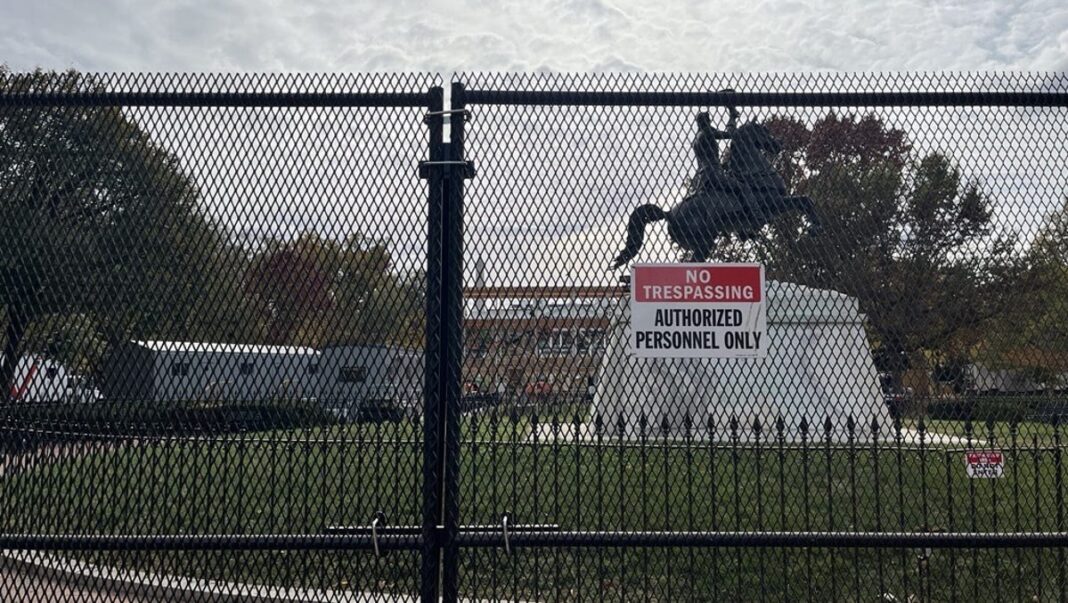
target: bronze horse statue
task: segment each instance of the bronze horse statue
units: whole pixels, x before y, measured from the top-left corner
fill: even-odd
[[[619,268],[635,257],[643,245],[645,226],[659,220],[667,220],[669,235],[675,244],[687,251],[689,261],[702,262],[710,255],[718,238],[732,232],[744,239],[752,238],[761,229],[779,215],[791,212],[802,212],[810,222],[809,234],[815,234],[820,229],[820,221],[812,199],[806,196],[789,196],[784,181],[769,162],[767,154],[777,155],[783,149],[764,124],[749,122],[733,130],[731,148],[725,171],[739,184],[734,191],[722,186],[691,186],[685,198],[668,212],[653,204],[641,205],[634,210],[629,219],[625,246],[613,261],[612,268]],[[703,175],[699,172],[693,181],[700,182]]]

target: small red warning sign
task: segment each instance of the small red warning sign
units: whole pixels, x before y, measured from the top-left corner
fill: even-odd
[[[965,451],[966,470],[969,478],[1001,478],[1004,474],[1004,457],[1001,451],[994,450],[980,451]]]
[[[633,287],[634,301],[642,303],[650,302],[659,303],[707,303],[711,302],[728,303],[753,303],[762,301],[763,272],[761,266],[756,264],[733,264],[652,265],[635,265],[633,273]]]

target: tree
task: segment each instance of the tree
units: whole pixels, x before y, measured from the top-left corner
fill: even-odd
[[[28,329],[23,341],[23,350],[41,354],[58,361],[76,373],[84,375],[90,374],[101,365],[107,350],[107,343],[100,334],[95,320],[88,315],[68,314],[56,314],[39,317]]]
[[[77,329],[65,331],[117,342],[134,333],[157,333],[177,330],[173,326],[185,322],[181,314],[207,277],[203,268],[210,263],[220,236],[197,208],[198,191],[181,169],[177,158],[155,143],[120,107],[17,107],[0,108],[0,267],[0,304],[4,306],[5,336],[0,378],[9,392],[16,366],[23,349],[27,332],[36,321],[63,316],[80,316]],[[0,68],[0,92],[78,92],[98,88],[91,77],[72,72],[14,74]]]
[[[990,366],[1027,370],[1034,381],[1050,383],[1059,382],[1063,373],[1068,370],[1068,197],[1061,207],[1047,215],[1031,243],[1027,253],[1027,266],[1020,276],[1031,285],[1029,290],[1014,297],[1014,304],[997,329],[991,332],[984,346],[984,359]]]
[[[332,305],[331,287],[339,269],[338,248],[314,234],[307,234],[290,243],[272,242],[252,260],[245,286],[246,292],[261,301],[266,342],[270,344],[315,344],[305,336],[306,327],[314,322],[315,318]]]
[[[190,289],[188,302],[177,317],[185,319],[183,323],[173,325],[173,335],[163,335],[171,339],[233,343],[244,343],[264,340],[264,326],[260,320],[265,312],[260,300],[247,294],[245,284],[251,269],[251,262],[245,249],[219,237],[215,250],[210,255],[211,262],[205,266],[205,277],[196,283],[196,287]]]
[[[336,305],[327,322],[323,340],[331,343],[420,345],[423,338],[422,326],[425,318],[425,300],[422,275],[404,275],[396,272],[392,253],[384,243],[353,236],[342,245],[336,284],[334,288]]]
[[[871,326],[877,364],[898,382],[907,368],[928,365],[928,354],[943,359],[964,355],[982,339],[992,320],[1007,310],[1022,260],[1014,251],[1014,239],[992,233],[990,202],[975,182],[967,181],[949,158],[936,152],[916,157],[905,133],[870,115],[861,117],[831,113],[809,126],[788,116],[769,120],[768,125],[785,144],[777,166],[793,192],[812,196],[823,219],[824,232],[810,237],[797,217],[785,216],[767,228],[763,237],[743,253],[765,263],[769,277],[843,292],[858,298]]]
[[[422,341],[424,308],[423,281],[418,275],[404,275],[396,272],[392,253],[387,245],[355,235],[340,242],[325,239],[318,234],[307,233],[290,242],[272,242],[252,259],[245,286],[246,292],[260,304],[265,342],[273,344],[295,344],[315,346],[331,344],[382,344],[415,345]]]

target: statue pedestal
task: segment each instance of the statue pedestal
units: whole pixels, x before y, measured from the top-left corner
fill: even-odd
[[[837,291],[815,289],[791,283],[767,281],[768,355],[763,359],[723,359],[635,358],[627,352],[630,324],[629,298],[620,299],[618,316],[606,335],[606,350],[599,371],[591,421],[599,419],[608,437],[682,438],[688,436],[701,440],[731,440],[730,419],[738,421],[737,437],[741,441],[753,441],[758,437],[753,425],[759,422],[761,441],[775,441],[777,419],[783,419],[783,434],[788,442],[801,441],[801,420],[807,420],[809,442],[825,442],[825,419],[832,419],[831,440],[838,442],[849,440],[848,420],[852,417],[857,442],[872,441],[874,420],[878,425],[878,439],[887,439],[892,432],[892,421],[883,397],[857,300]]]

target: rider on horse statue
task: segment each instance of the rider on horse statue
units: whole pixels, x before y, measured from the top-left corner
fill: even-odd
[[[697,114],[698,134],[693,146],[699,170],[691,180],[686,194],[680,202],[668,211],[652,203],[641,204],[632,211],[627,222],[627,234],[623,249],[612,259],[611,268],[619,268],[636,257],[643,245],[646,225],[666,219],[668,234],[672,241],[685,252],[689,261],[704,262],[715,250],[717,240],[733,234],[743,240],[755,238],[761,230],[778,216],[786,213],[801,212],[809,221],[809,234],[819,233],[821,220],[813,200],[805,195],[791,195],[785,182],[772,163],[772,158],[782,152],[782,145],[765,124],[753,120],[737,127],[738,110],[729,106],[730,117],[725,131],[713,128],[708,112]],[[731,140],[731,150],[726,167],[720,161],[719,140]]]
[[[708,111],[697,114],[698,133],[693,145],[698,167],[698,172],[691,181],[689,195],[716,190],[726,191],[736,195],[744,195],[745,187],[741,182],[725,170],[720,160],[719,141],[733,138],[739,113],[735,107],[729,107],[729,118],[726,131],[713,128]]]

